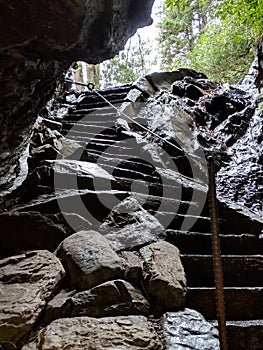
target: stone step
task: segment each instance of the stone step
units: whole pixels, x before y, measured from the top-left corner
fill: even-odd
[[[117,165],[121,163],[121,162],[131,158],[132,147],[123,147],[119,146],[114,148],[115,149],[109,149],[109,147],[100,148],[100,149],[91,148],[92,144],[87,148],[86,147],[88,145],[83,143],[85,142],[81,141],[80,140],[80,144],[85,148],[85,152],[87,159],[91,159],[95,162],[99,161],[104,166],[111,166],[112,162],[114,161]],[[111,153],[108,152],[110,151]]]
[[[99,119],[113,120],[113,122],[116,118],[116,109],[115,109],[111,107],[95,108],[89,109],[83,109],[77,110],[79,109],[69,108],[67,112],[67,113],[64,114],[62,120],[64,122],[70,121],[75,123],[86,121],[96,121],[96,119],[101,120]],[[60,123],[61,122],[61,118],[59,118]]]
[[[140,193],[107,189],[107,179],[97,179],[103,182],[105,190],[101,190],[83,189],[68,187],[68,181],[59,183],[56,187],[56,193],[45,194],[35,197],[24,205],[17,206],[15,210],[39,211],[42,213],[50,214],[59,213],[61,210],[65,213],[74,213],[90,221],[90,217],[95,218],[95,222],[102,223],[104,219],[108,216],[112,208],[131,195],[136,197],[144,208],[158,220],[166,228],[170,225],[179,230],[185,219],[185,215],[171,211],[171,208],[178,206],[179,201],[172,199],[149,195]],[[194,228],[201,229],[207,225],[207,218],[203,217],[195,217],[188,214],[187,218],[195,223]],[[82,181],[92,181],[87,178]],[[158,208],[161,204],[161,210]]]
[[[97,126],[97,127],[106,125],[110,125],[110,127],[115,127],[115,121],[116,117],[114,113],[109,117],[105,117],[104,115],[89,115],[79,120],[69,119],[63,120],[63,128],[68,129],[76,128],[76,130],[77,130],[83,127],[83,128],[87,129],[89,127],[93,127]]]
[[[131,84],[127,84],[122,86],[109,88],[109,89],[91,91],[82,93],[80,97],[78,99],[77,103],[80,104],[86,103],[92,101],[92,102],[101,101],[101,97],[94,91],[98,91],[98,93],[106,98],[111,101],[117,98],[123,100],[132,87]]]
[[[108,172],[108,177],[104,179],[104,185],[100,182],[102,177],[105,177],[104,172],[101,177],[98,171],[96,178],[86,173],[71,171],[69,167],[67,170],[61,171],[58,167],[56,173],[56,183],[62,188],[69,189],[77,183],[78,189],[101,190],[110,189],[114,191],[116,197],[120,191],[121,195],[124,191],[130,194],[134,194],[139,197],[143,198],[142,203],[148,203],[147,209],[151,210],[152,212],[155,207],[157,211],[159,207],[159,203],[162,203],[162,210],[167,210],[166,214],[174,215],[173,208],[177,207],[181,204],[188,205],[194,204],[190,201],[185,200],[182,198],[177,199],[174,194],[178,192],[178,186],[170,186],[159,182],[157,177],[151,176],[144,173],[130,171],[130,175],[128,178],[118,176],[118,172]],[[105,166],[101,170],[107,170]],[[169,196],[164,197],[163,194],[164,193]],[[74,166],[74,160],[71,160],[71,161]],[[85,161],[83,164],[87,164]]]
[[[84,131],[82,132],[78,130],[72,130],[68,133],[66,133],[66,137],[70,139],[74,140],[77,142],[78,140],[83,141],[81,142],[86,141],[87,145],[91,143],[91,141],[93,145],[100,145],[101,142],[108,143],[112,143],[114,142],[119,144],[121,141],[115,136],[117,135],[110,135],[111,129],[109,128],[103,131],[105,132],[99,134],[95,133],[88,133]],[[98,127],[93,128],[95,129],[94,132],[97,128],[98,132],[98,133],[102,131],[104,130],[100,128]]]
[[[110,142],[116,141],[114,142],[121,143],[118,139],[113,136],[107,135],[106,133],[108,129],[110,133],[110,128],[101,128],[97,126],[93,128],[89,128],[86,132],[84,128],[83,131],[77,130],[75,128],[69,131],[70,130],[62,130],[62,134],[67,138],[74,139],[77,141],[79,139],[82,141],[87,141],[87,145],[91,140],[94,144],[104,141],[105,142],[111,141]],[[97,129],[98,133],[95,133]],[[104,131],[104,133],[101,132]]]
[[[74,135],[67,135],[67,139],[80,143],[86,147],[87,151],[90,149],[100,150],[102,151],[110,146],[113,147],[118,147],[118,143],[122,142],[121,141],[114,139],[114,135],[112,138],[107,137],[102,140],[88,137],[87,137],[84,132],[81,136],[79,132]]]
[[[227,321],[226,325],[227,329],[227,336],[229,349],[234,350],[262,350],[263,338],[263,319],[259,320],[253,320],[231,321]],[[214,327],[218,326],[218,321],[211,321]]]
[[[92,109],[94,108],[98,109],[99,108],[103,108],[109,106],[108,102],[104,101],[105,100],[98,96],[98,99],[95,101],[90,101],[90,100],[86,102],[78,104],[78,108],[88,109]],[[119,106],[125,101],[125,99],[126,95],[122,94],[124,95],[116,95],[109,99],[110,98],[106,97],[109,102],[114,105]]]
[[[101,113],[105,114],[108,113],[112,114],[114,111],[116,114],[116,110],[113,107],[109,106],[110,107],[96,108],[81,108],[73,109],[69,111],[68,115],[74,118],[74,117],[78,118],[76,116],[82,116],[88,115],[92,113],[98,115]],[[116,105],[116,109],[118,106],[119,105]]]
[[[259,255],[244,255],[240,256],[232,255],[222,255],[224,281],[224,285],[229,287],[252,286],[257,286],[263,283],[263,256]],[[213,260],[212,255],[181,255],[182,262],[186,273],[188,286],[214,286]]]
[[[67,123],[68,122],[76,124],[77,123],[94,123],[98,122],[98,123],[103,120],[108,121],[115,121],[116,119],[116,110],[112,109],[104,112],[103,108],[102,110],[90,110],[90,113],[85,114],[85,115],[75,112],[76,113],[69,112],[63,116],[63,122]],[[58,120],[61,121],[61,120],[62,119]]]
[[[226,308],[226,319],[234,321],[263,319],[263,287],[225,287],[224,289]],[[189,287],[187,293],[186,306],[196,310],[203,314],[206,319],[211,320],[217,319],[216,318],[215,288],[211,287]],[[262,281],[258,282],[262,284]]]
[[[167,230],[167,236],[166,240],[171,243],[178,247],[182,254],[212,254],[211,237],[211,233],[189,232],[185,231],[171,230]],[[239,255],[254,254],[262,254],[263,250],[263,238],[256,234],[255,235],[246,233],[240,234],[225,234],[220,234],[221,248],[222,254],[230,254]]]

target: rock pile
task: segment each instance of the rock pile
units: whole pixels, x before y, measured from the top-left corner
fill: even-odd
[[[177,248],[166,242],[153,243],[140,250],[138,256],[130,252],[128,257],[116,254],[105,237],[94,231],[81,231],[65,239],[56,250],[56,255],[44,250],[34,251],[2,260],[0,266],[1,314],[0,338],[3,345],[9,341],[18,346],[30,340],[22,349],[59,349],[64,347],[78,349],[109,349],[114,346],[125,349],[162,349],[163,345],[152,323],[145,317],[157,311],[179,310],[185,308],[186,280]]]

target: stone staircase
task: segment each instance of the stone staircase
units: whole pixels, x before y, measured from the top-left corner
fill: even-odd
[[[262,239],[252,234],[241,233],[239,234],[231,234],[221,233],[221,248],[222,252],[225,292],[226,313],[228,337],[230,349],[260,349],[262,342],[263,325],[262,314],[262,293],[263,295],[262,280],[263,273],[262,264],[262,254],[263,244]],[[184,232],[169,230],[167,240],[175,245],[180,249],[181,257],[185,270],[188,283],[187,306],[197,310],[203,314],[209,320],[216,320],[215,298],[215,292],[213,274],[211,243],[211,233]],[[216,325],[216,321],[212,322]]]
[[[68,112],[62,120],[58,119],[62,124],[62,133],[68,138],[85,148],[79,159],[84,161],[96,163],[114,177],[111,181],[111,190],[115,191],[115,195],[119,201],[127,197],[132,193],[147,198],[143,206],[150,213],[161,223],[169,222],[166,233],[166,240],[180,248],[182,262],[184,266],[188,282],[187,307],[197,310],[203,314],[205,318],[216,324],[215,293],[212,262],[211,237],[207,204],[197,219],[193,227],[188,231],[181,230],[181,224],[186,212],[183,205],[187,207],[191,198],[191,191],[186,189],[181,197],[179,208],[176,202],[176,194],[178,190],[178,184],[172,179],[167,179],[166,183],[162,184],[157,170],[152,168],[151,164],[141,160],[141,146],[137,144],[134,149],[134,142],[116,127],[116,110],[108,105],[98,96],[93,92],[87,92]],[[232,225],[231,217],[225,216],[224,220],[225,224],[221,225],[221,238],[225,292],[227,326],[230,349],[247,350],[261,350],[263,345],[263,260],[262,256],[263,246],[263,240],[257,225],[247,230],[240,220],[240,225]],[[125,86],[99,92],[117,107],[127,100],[126,96],[132,86]],[[89,183],[87,177],[78,176],[78,185],[80,189],[89,189],[94,191],[105,190],[110,198],[108,184],[98,183],[96,188],[92,187],[94,183],[92,178]],[[110,211],[102,206],[97,196],[92,196],[92,205],[97,208],[96,213],[98,220],[103,221]],[[137,133],[144,133],[137,126],[131,125]],[[69,183],[70,175],[65,174],[64,184]],[[148,187],[147,197],[145,194],[145,182]],[[176,215],[173,210],[174,206],[178,207]],[[160,201],[164,204],[159,211]],[[174,157],[177,161],[178,155]]]

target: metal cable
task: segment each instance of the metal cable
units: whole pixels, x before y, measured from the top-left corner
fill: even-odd
[[[118,113],[119,113],[129,119],[129,120],[149,133],[154,136],[173,147],[174,148],[180,151],[180,152],[183,151],[181,148],[175,145],[168,140],[159,135],[153,131],[152,131],[143,125],[141,124],[125,113],[121,111],[115,106],[107,99],[101,94],[96,90],[94,88],[94,84],[92,83],[87,84],[74,82],[66,79],[65,81],[68,82],[70,82],[77,85],[84,86],[88,87],[89,91],[94,93],[96,94],[102,99]],[[197,158],[197,156],[190,153],[189,153],[192,157]]]

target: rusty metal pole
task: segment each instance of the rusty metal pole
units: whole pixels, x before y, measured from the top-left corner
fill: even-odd
[[[216,193],[215,170],[215,166],[214,161],[211,156],[208,160],[208,178],[209,190],[208,194],[209,202],[210,213],[211,223],[212,241],[213,259],[213,263],[215,284],[216,302],[218,323],[220,346],[220,350],[228,350],[226,325],[225,306],[224,294],[223,275],[222,262],[220,242],[219,231],[218,216],[216,200]]]

